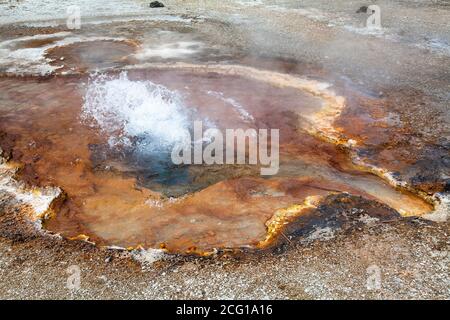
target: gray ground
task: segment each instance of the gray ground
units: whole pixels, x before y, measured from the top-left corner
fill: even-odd
[[[135,257],[139,254],[97,248],[85,243],[65,241],[57,237],[44,236],[30,228],[22,237],[9,230],[16,223],[14,211],[3,205],[0,228],[0,299],[25,298],[140,298],[159,299],[182,298],[239,298],[344,299],[367,298],[406,299],[450,299],[449,254],[449,223],[432,223],[421,220],[405,220],[379,221],[370,218],[360,211],[357,218],[364,222],[337,229],[324,228],[284,245],[279,249],[262,253],[242,254],[236,257],[223,256],[209,259],[189,257],[168,257],[153,263]],[[212,27],[208,24],[196,26],[212,37],[222,37],[224,42],[247,52],[294,59],[313,64],[338,77],[348,78],[356,85],[374,93],[387,86],[409,88],[423,91],[430,99],[426,109],[418,108],[403,112],[405,117],[415,121],[416,130],[422,134],[423,139],[440,137],[442,145],[448,142],[450,75],[450,1],[372,1],[382,8],[382,23],[385,30],[382,35],[368,35],[360,33],[367,15],[355,13],[360,6],[371,4],[365,1],[309,1],[263,1],[264,5],[277,4],[276,8],[262,5],[257,1],[252,5],[239,5],[234,1],[164,1],[168,6],[164,12],[212,19],[219,22]],[[79,289],[69,289],[66,282],[71,279],[68,267],[79,266],[81,280]],[[281,8],[314,8],[320,10],[320,15],[291,10]],[[448,173],[448,164],[436,169]]]

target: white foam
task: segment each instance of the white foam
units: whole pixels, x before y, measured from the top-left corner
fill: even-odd
[[[238,113],[240,115],[241,119],[247,122],[252,122],[254,121],[254,117],[240,104],[235,100],[233,98],[225,97],[223,93],[221,92],[211,91],[207,91],[207,94],[219,99],[227,103],[233,107]]]
[[[124,147],[131,146],[131,140],[138,143],[137,150],[143,152],[152,152],[170,148],[174,143],[187,141],[186,133],[189,128],[188,115],[181,98],[177,92],[171,91],[165,87],[149,81],[133,81],[128,78],[124,72],[117,77],[102,75],[95,75],[90,79],[85,96],[82,115],[83,119],[91,121],[109,136],[110,147]]]

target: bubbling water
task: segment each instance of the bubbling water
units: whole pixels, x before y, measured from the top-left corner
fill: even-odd
[[[109,147],[113,149],[132,149],[143,155],[147,155],[168,152],[174,144],[186,141],[186,133],[189,129],[190,125],[188,108],[183,105],[182,98],[176,91],[172,91],[165,87],[147,80],[139,81],[130,80],[125,72],[117,76],[98,74],[94,75],[89,79],[82,109],[82,119],[99,128],[108,138]]]

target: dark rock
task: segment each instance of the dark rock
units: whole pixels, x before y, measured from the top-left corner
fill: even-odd
[[[362,6],[355,12],[358,13],[367,13],[368,7],[366,6]]]
[[[150,8],[161,8],[166,6],[162,3],[158,1],[153,1],[149,4]]]

